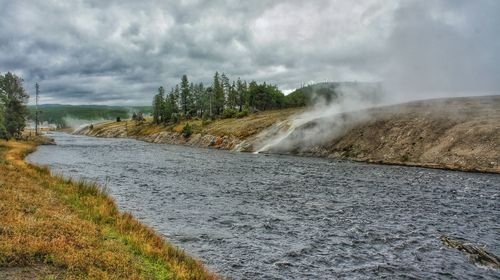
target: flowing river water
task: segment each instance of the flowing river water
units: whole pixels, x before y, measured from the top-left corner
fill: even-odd
[[[181,146],[152,144],[129,139],[106,139],[55,133],[56,146],[42,146],[28,157],[28,161],[49,166],[54,173],[96,181],[107,187],[121,210],[128,211],[172,242],[203,261],[211,269],[229,278],[242,279],[447,279],[500,279],[500,271],[470,263],[467,256],[457,250],[444,247],[438,237],[443,234],[484,245],[495,254],[500,254],[500,175],[458,172],[418,168],[368,164],[302,157],[241,153]]]

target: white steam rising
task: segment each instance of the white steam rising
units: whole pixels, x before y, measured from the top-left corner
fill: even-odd
[[[287,120],[277,124],[257,136],[259,143],[255,144],[255,149],[256,153],[263,152],[279,152],[301,151],[313,146],[323,144],[337,137],[342,136],[349,128],[366,120],[370,117],[368,113],[365,109],[374,107],[380,105],[383,99],[380,92],[368,91],[362,85],[342,85],[335,90],[339,97],[333,102],[327,102],[321,98],[313,98],[317,102],[306,111],[300,114],[292,116]]]
[[[66,126],[71,128],[75,131],[81,130],[82,129],[91,124],[93,124],[108,121],[108,120],[102,118],[98,119],[88,120],[84,119],[80,119],[69,116],[67,116],[63,118],[63,120]]]
[[[500,86],[498,76],[500,72],[500,58],[498,50],[500,46],[500,36],[496,36],[499,24],[498,1],[435,1],[401,1],[397,6],[392,21],[391,29],[380,48],[371,53],[361,53],[356,56],[359,63],[352,64],[349,70],[355,76],[363,77],[362,73],[371,73],[374,80],[381,80],[384,86],[384,97],[376,102],[365,98],[355,87],[339,89],[343,92],[337,103],[328,104],[319,102],[306,112],[297,116],[293,116],[287,121],[274,126],[260,135],[261,143],[254,146],[257,151],[266,151],[287,152],[304,149],[331,141],[345,133],[352,126],[371,117],[367,108],[379,105],[387,105],[427,99],[451,97],[494,95],[500,93]],[[336,69],[342,69],[343,64],[338,62],[333,65],[332,75],[336,75]]]

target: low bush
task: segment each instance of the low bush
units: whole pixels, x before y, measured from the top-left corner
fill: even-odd
[[[249,115],[249,111],[246,109],[242,110],[241,112],[237,112],[236,114],[236,118],[241,118],[245,117]]]
[[[192,134],[192,128],[189,123],[186,123],[184,127],[183,128],[182,133],[185,138],[187,138],[191,136]]]
[[[224,119],[229,118],[233,118],[237,115],[238,111],[236,109],[228,108],[224,110],[221,117]]]
[[[212,122],[212,120],[207,119],[202,121],[202,126],[206,126],[211,124]]]

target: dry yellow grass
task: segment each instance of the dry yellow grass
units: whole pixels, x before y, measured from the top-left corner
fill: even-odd
[[[292,108],[290,109],[286,109],[266,111],[253,114],[241,119],[234,119],[236,118],[218,120],[205,127],[203,131],[205,133],[219,136],[230,135],[234,136],[240,139],[244,139],[248,137],[256,134],[276,123],[285,120],[291,115],[302,111],[303,109]]]
[[[114,202],[98,186],[84,182],[78,182],[51,175],[48,169],[33,166],[24,162],[23,157],[37,147],[33,142],[10,142],[0,141],[0,278],[12,277],[16,279],[32,278],[47,279],[209,279],[217,279],[216,275],[210,273],[197,261],[188,256],[181,250],[167,243],[151,229],[141,224],[129,214],[119,212]]]

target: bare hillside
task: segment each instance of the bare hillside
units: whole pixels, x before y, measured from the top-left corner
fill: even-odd
[[[317,144],[300,143],[282,150],[284,145],[278,145],[274,152],[286,152],[314,156],[350,159],[360,161],[421,166],[473,171],[500,172],[500,96],[491,96],[487,97],[459,98],[421,101],[379,108],[337,116],[328,120],[317,120],[307,123],[296,129],[293,134],[306,135],[308,130],[312,130],[318,125],[326,121],[332,125],[332,129],[339,129],[333,125],[341,126],[343,132],[332,138]]]

